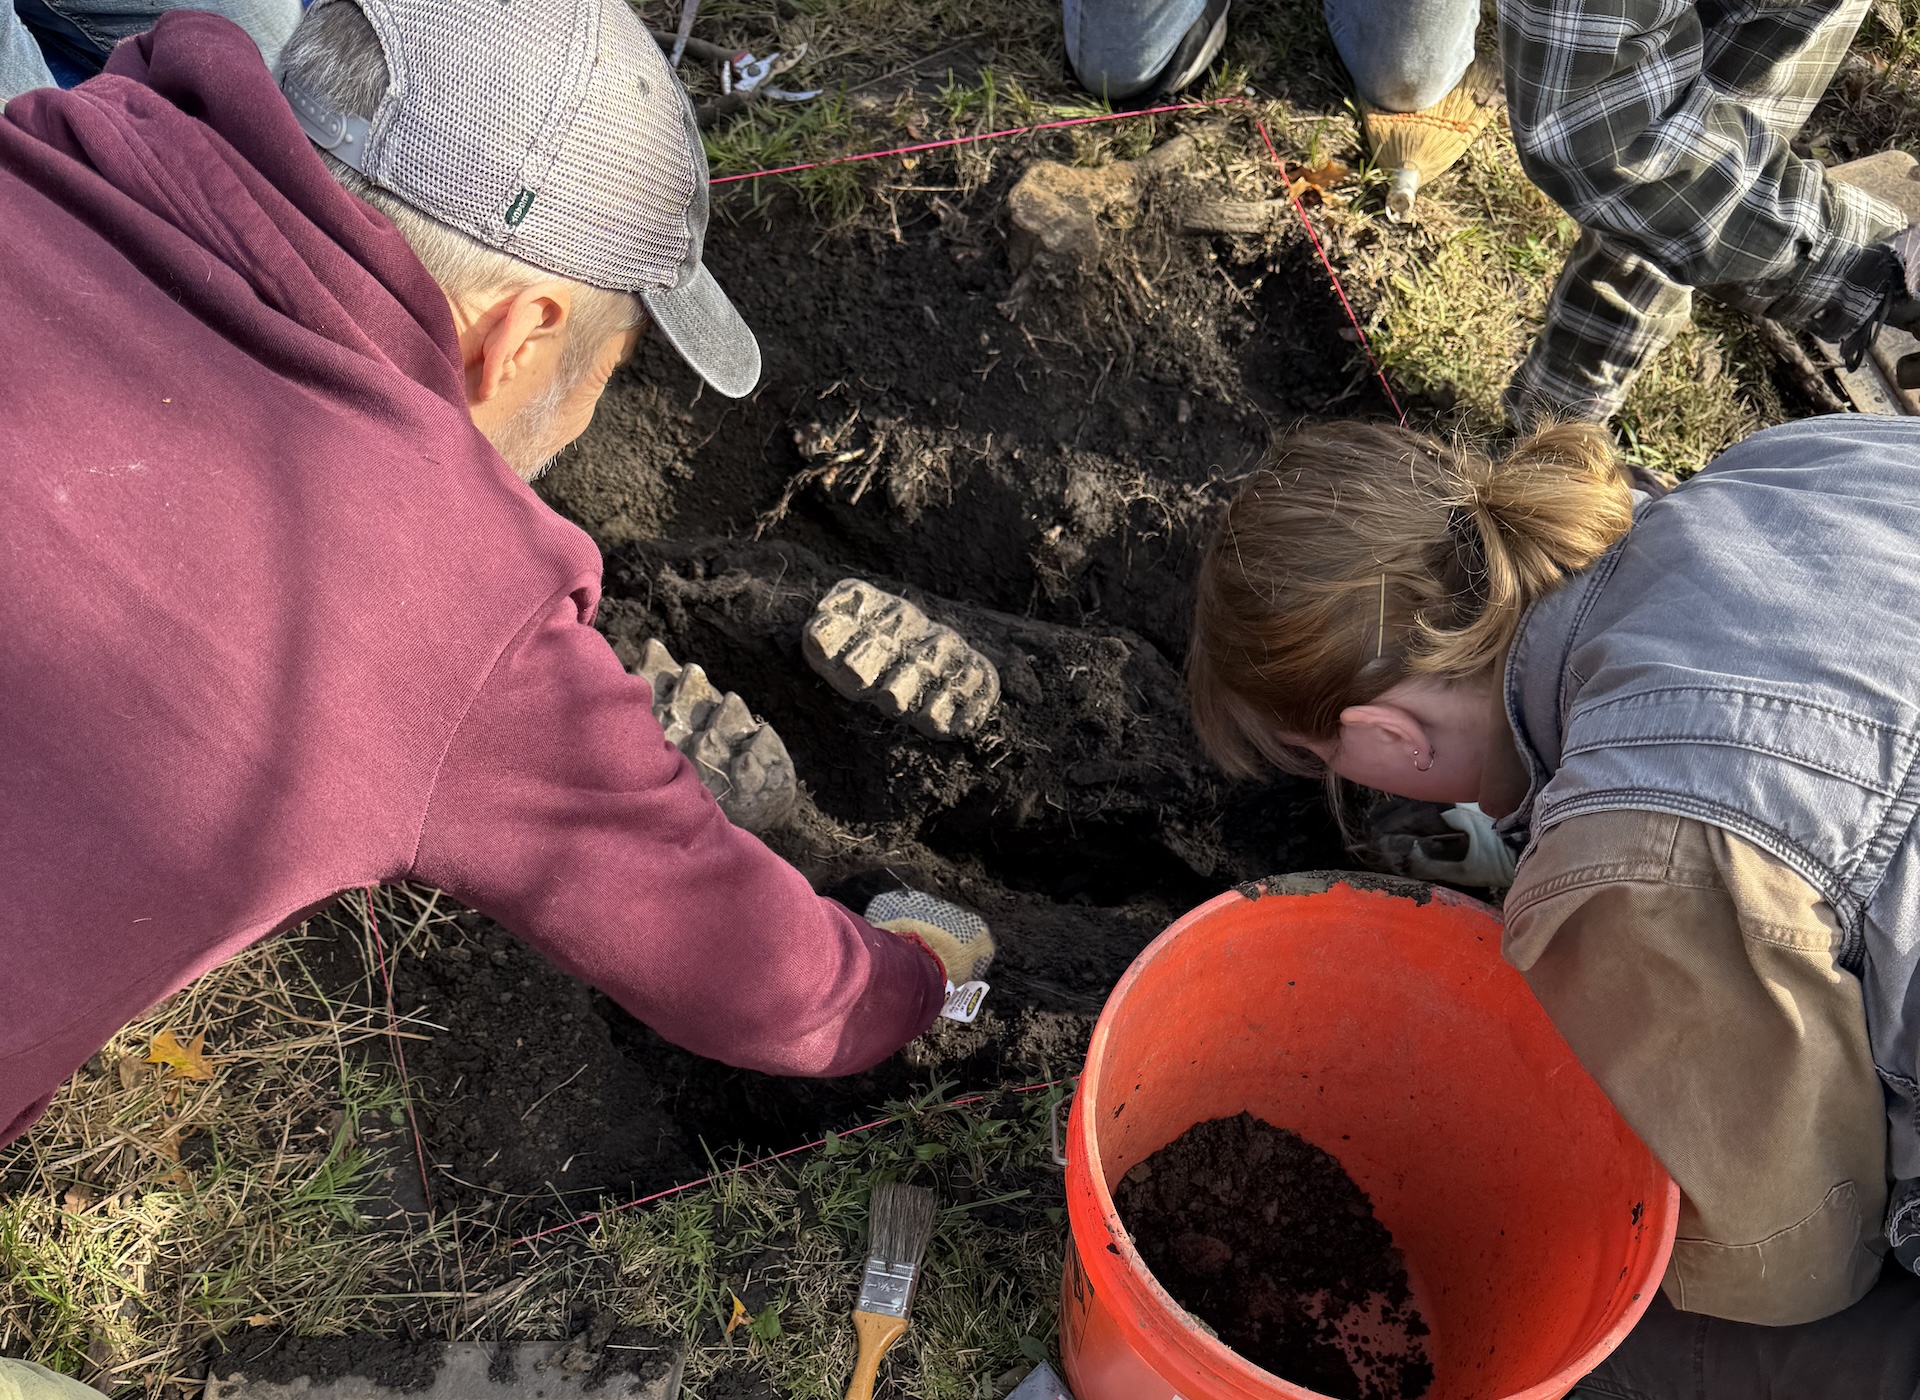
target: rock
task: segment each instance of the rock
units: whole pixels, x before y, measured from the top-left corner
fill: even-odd
[[[934,623],[914,605],[858,579],[842,579],[823,597],[802,631],[803,650],[811,667],[845,698],[862,701],[934,738],[962,738],[978,731],[999,700],[1000,680],[994,665],[972,648],[952,628]]]
[[[1130,204],[1136,199],[1133,166],[1122,162],[1089,171],[1049,161],[1039,161],[1030,166],[1007,196],[1009,261],[1016,274],[1038,264],[1050,271],[1065,272],[1085,267],[1097,257],[1101,243],[1098,216],[1117,204]]]
[[[1909,221],[1920,222],[1920,163],[1911,155],[1901,150],[1889,150],[1829,168],[1828,177],[1833,183],[1852,185],[1902,212]]]
[[[1100,168],[1079,168],[1045,160],[1032,163],[1007,196],[1009,263],[1016,275],[1034,268],[1058,275],[1087,267],[1097,257],[1101,244],[1099,216],[1114,208],[1135,205],[1149,176],[1182,166],[1194,152],[1193,137],[1179,135],[1136,162],[1117,161]]]
[[[657,639],[649,639],[631,670],[648,680],[653,689],[653,712],[668,740],[691,760],[704,785],[713,793],[731,822],[757,834],[782,825],[791,813],[797,794],[797,777],[786,747],[771,726],[753,716],[736,692],[720,693],[697,664],[680,665]]]

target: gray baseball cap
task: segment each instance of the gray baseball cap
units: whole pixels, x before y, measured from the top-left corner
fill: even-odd
[[[391,75],[389,90],[370,121],[339,112],[323,97],[290,84],[282,89],[312,142],[430,217],[518,260],[591,285],[636,293],[669,342],[708,383],[728,397],[745,397],[758,382],[761,363],[757,340],[700,259],[709,213],[708,170],[692,104],[650,34],[624,0],[315,0],[315,4],[357,3],[380,40]]]

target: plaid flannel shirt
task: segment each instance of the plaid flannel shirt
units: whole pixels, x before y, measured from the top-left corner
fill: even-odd
[[[1585,228],[1618,242],[1679,286],[1712,289],[1719,298],[1837,340],[1878,313],[1897,266],[1884,240],[1907,222],[1895,210],[1857,190],[1829,184],[1819,163],[1794,156],[1786,140],[1809,116],[1863,18],[1868,0],[1701,0],[1501,0],[1500,22],[1513,133],[1528,175]],[[1635,334],[1633,311],[1623,306],[1623,335]]]

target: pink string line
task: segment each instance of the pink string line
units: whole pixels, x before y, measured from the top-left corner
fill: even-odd
[[[643,1206],[791,1156],[823,1146],[830,1138],[822,1138],[788,1149],[600,1211],[590,1213],[511,1241],[512,1246],[523,1245],[581,1225],[595,1222],[606,1216]],[[842,1138],[873,1130],[901,1120],[897,1117],[883,1117],[831,1135]],[[1055,1087],[1068,1081],[1056,1080],[1043,1083],[1017,1087],[1004,1092],[1019,1094],[1036,1092]],[[983,1093],[964,1097],[939,1106],[943,1108],[956,1108],[985,1101],[989,1096]]]
[[[1267,127],[1249,98],[1237,94],[1209,100],[1175,103],[1134,111],[1111,113],[1062,120],[797,164],[714,178],[709,183],[716,186],[842,164],[920,153],[1051,130],[1236,104],[1247,107],[1282,180],[1288,198],[1328,276],[1375,377],[1403,427],[1408,419],[1373,351],[1368,336],[1347,295],[1344,286],[1306,212]]]
[[[713,178],[710,185],[720,185],[842,164],[925,152],[1043,131],[1136,118],[1181,111],[1201,110],[1229,103],[1244,102],[1244,98],[1237,95],[1203,101],[1177,103],[1134,111],[1111,113],[1068,119],[876,151],[843,156],[799,164]]]
[[[1328,275],[1334,290],[1358,338],[1359,343],[1376,378],[1403,427],[1407,426],[1407,417],[1392,389],[1378,360],[1373,353],[1370,341],[1353,307],[1316,231],[1310,221],[1264,121],[1255,110],[1252,114],[1256,126],[1280,176],[1287,195],[1312,245]]]

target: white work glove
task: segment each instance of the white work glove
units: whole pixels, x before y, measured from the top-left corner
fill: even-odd
[[[971,1023],[977,1014],[989,986],[983,979],[993,960],[997,948],[986,922],[972,911],[922,891],[904,889],[880,893],[869,902],[864,914],[869,923],[888,932],[917,935],[947,970],[947,998],[941,1014],[950,1019]]]
[[[1442,812],[1441,820],[1468,837],[1467,855],[1457,862],[1431,862],[1431,869],[1436,873],[1424,874],[1424,878],[1493,889],[1505,889],[1513,883],[1516,867],[1516,856],[1495,828],[1494,819],[1488,816],[1474,803],[1460,803]],[[1459,873],[1439,873],[1442,869]]]
[[[1367,829],[1357,851],[1379,870],[1424,881],[1488,889],[1505,889],[1513,880],[1517,858],[1505,839],[1494,829],[1494,821],[1471,802],[1448,806],[1398,798],[1383,802],[1367,815]]]

